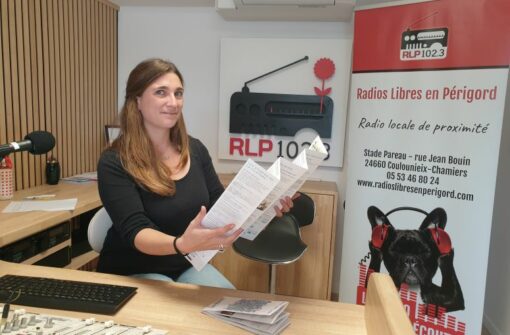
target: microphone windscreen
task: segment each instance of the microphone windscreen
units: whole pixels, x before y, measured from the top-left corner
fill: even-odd
[[[48,152],[54,148],[55,144],[55,140],[54,136],[50,133],[45,131],[34,131],[25,136],[24,140],[30,140],[32,143],[31,149],[27,150],[32,154],[43,154]]]

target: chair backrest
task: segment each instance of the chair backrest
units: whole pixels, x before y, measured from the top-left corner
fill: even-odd
[[[305,193],[300,193],[300,196],[293,200],[294,206],[290,210],[288,214],[293,215],[300,227],[306,226],[312,223],[315,217],[315,204],[313,200],[310,196]]]
[[[106,235],[109,229],[112,225],[112,221],[103,206],[93,217],[90,222],[88,228],[87,234],[89,243],[93,249],[97,252],[101,252]]]
[[[306,244],[301,239],[298,224],[293,216],[287,215],[280,217],[275,217],[261,233],[252,241],[242,238],[238,238],[233,244],[233,249],[238,253],[247,258],[257,261],[264,262],[270,264],[285,264],[293,262],[300,258],[307,248]]]
[[[271,264],[285,264],[293,262],[299,259],[307,249],[307,245],[301,240],[300,228],[313,222],[315,215],[315,208],[314,201],[307,195],[301,192],[301,195],[293,201],[294,205],[292,209],[281,217],[275,217],[259,235],[252,241],[242,238],[238,238],[233,245],[234,250],[241,255],[250,259]]]
[[[394,283],[389,275],[381,273],[372,273],[369,278],[365,308],[365,318],[367,333],[369,335],[414,335],[415,333],[410,320],[403,305]]]

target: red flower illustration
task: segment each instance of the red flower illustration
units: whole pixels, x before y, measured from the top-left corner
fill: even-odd
[[[314,72],[317,77],[322,80],[322,88],[314,87],[316,94],[321,97],[321,101],[320,110],[322,112],[323,101],[323,97],[331,92],[331,88],[324,88],[325,80],[329,79],[333,75],[335,71],[335,64],[331,59],[327,58],[321,58],[315,63],[314,68]]]
[[[315,75],[320,79],[324,80],[328,79],[334,74],[335,70],[335,65],[331,59],[327,58],[321,58],[315,63],[314,68]]]

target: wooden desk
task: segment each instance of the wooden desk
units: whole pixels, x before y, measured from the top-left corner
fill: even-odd
[[[287,335],[293,334],[350,335],[415,335],[414,331],[391,278],[388,274],[375,273],[370,276],[367,294],[367,306],[304,298],[273,295],[262,293],[205,287],[195,285],[164,282],[91,272],[85,276],[83,271],[11,263],[0,261],[0,276],[7,274],[45,277],[120,285],[138,286],[137,293],[113,316],[28,307],[22,306],[27,310],[43,314],[59,315],[80,318],[94,317],[100,321],[112,320],[116,323],[137,326],[150,325],[154,328],[167,330],[169,335],[208,334],[249,334],[247,332],[201,313],[202,308],[225,296],[259,299],[282,300],[290,302],[286,310],[290,313],[290,325],[283,333]]]
[[[83,213],[102,206],[99,196],[96,182],[78,183],[66,183],[61,181],[58,185],[43,185],[15,192],[14,198],[8,200],[0,201],[0,247],[4,246],[69,220]],[[56,211],[52,212],[40,211],[36,211],[16,213],[2,213],[3,209],[13,200],[22,200],[25,196],[37,195],[42,194],[56,194],[55,198],[50,199],[55,200],[74,198],[78,199],[75,210],[69,211]],[[48,255],[55,250],[48,250]]]
[[[290,314],[290,325],[283,334],[301,334],[305,335],[316,334],[367,335],[363,306],[320,300],[283,296],[272,295],[261,293],[204,287],[186,284],[173,284],[168,282],[147,280],[91,272],[84,276],[82,271],[9,263],[0,261],[0,275],[8,274],[38,276],[112,284],[137,286],[139,291],[114,316],[100,315],[93,315],[76,312],[44,309],[28,307],[22,307],[33,312],[82,318],[91,316],[101,321],[112,320],[116,322],[136,326],[143,326],[149,324],[154,328],[167,330],[169,335],[209,334],[250,334],[245,331],[212,318],[201,313],[202,308],[224,296],[230,296],[261,299],[281,300],[290,301],[287,310]]]

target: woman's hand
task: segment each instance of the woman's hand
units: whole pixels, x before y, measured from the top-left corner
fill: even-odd
[[[280,199],[281,208],[277,207],[279,206],[274,206],[274,209],[277,217],[282,217],[284,213],[286,213],[290,211],[290,210],[293,206],[293,200],[299,197],[301,193],[297,192],[291,197],[288,196],[284,198]]]
[[[226,226],[212,229],[203,227],[201,223],[206,214],[206,208],[202,206],[197,216],[193,219],[184,233],[181,237],[179,237],[176,243],[179,250],[183,253],[187,253],[204,250],[221,250],[232,245],[232,244],[242,232],[242,229],[238,229],[234,232],[230,234],[228,233],[236,226],[233,224],[227,224]]]

